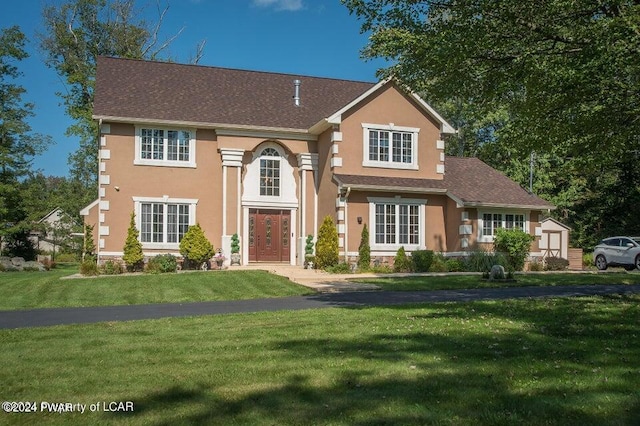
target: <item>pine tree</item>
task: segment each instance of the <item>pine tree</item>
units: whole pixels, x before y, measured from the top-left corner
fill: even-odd
[[[197,224],[190,227],[180,243],[180,253],[190,262],[194,264],[198,267],[203,263],[211,259],[214,253],[213,247],[206,237],[199,224]]]
[[[144,257],[142,249],[142,245],[139,240],[139,233],[135,223],[135,212],[131,213],[130,223],[127,234],[123,251],[123,260],[125,263],[128,271],[132,272],[141,270],[143,265]]]
[[[361,233],[361,239],[359,247],[358,268],[363,271],[369,270],[371,260],[370,256],[369,233],[366,222]]]
[[[330,216],[326,216],[319,230],[316,245],[316,268],[321,269],[337,265],[339,261],[338,234],[334,223]]]

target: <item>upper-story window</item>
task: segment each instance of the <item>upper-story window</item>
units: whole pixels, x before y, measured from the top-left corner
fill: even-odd
[[[134,164],[143,165],[169,166],[176,167],[195,167],[195,146],[194,131],[186,130],[162,128],[138,127],[136,130],[136,152]]]
[[[276,149],[270,147],[262,150],[260,161],[260,196],[280,196],[280,155]]]
[[[418,169],[417,156],[417,145],[419,129],[395,126],[393,124],[387,125],[363,124],[363,149],[364,155],[363,162],[363,166],[372,167],[411,169]]]

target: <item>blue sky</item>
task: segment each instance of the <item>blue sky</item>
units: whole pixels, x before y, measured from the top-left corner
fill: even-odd
[[[367,35],[360,34],[360,22],[337,0],[170,0],[163,26],[165,37],[184,29],[166,53],[178,62],[187,62],[195,55],[197,42],[206,40],[204,55],[198,64],[206,65],[368,81],[376,81],[375,71],[383,65],[382,61],[365,62],[360,57],[360,51],[367,43]],[[68,174],[67,156],[79,146],[77,139],[65,136],[65,131],[71,122],[66,116],[60,99],[54,94],[65,90],[65,85],[53,70],[46,67],[43,54],[39,51],[36,35],[42,25],[41,13],[44,4],[60,4],[60,0],[21,0],[3,2],[0,18],[0,28],[18,25],[30,41],[27,47],[30,57],[17,65],[24,75],[18,82],[27,90],[25,100],[35,103],[35,116],[28,120],[34,132],[50,135],[55,142],[46,153],[34,160],[34,168],[40,169],[47,175],[64,176]],[[155,22],[159,16],[156,0],[136,0],[144,20]],[[166,0],[159,0],[162,7],[168,4]]]

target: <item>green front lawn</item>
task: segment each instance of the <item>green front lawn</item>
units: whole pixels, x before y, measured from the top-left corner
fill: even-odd
[[[9,272],[0,274],[0,310],[7,310],[54,307],[124,305],[135,304],[196,302],[201,301],[232,300],[287,296],[309,294],[310,290],[293,283],[287,279],[261,271],[217,271],[170,274],[123,276],[102,276],[95,278],[59,279],[77,272],[77,266],[66,266],[47,272]]]
[[[163,425],[186,424],[303,425],[461,424],[476,425],[632,425],[640,419],[640,296],[622,296],[428,304],[417,306],[351,309],[338,308],[297,312],[276,312],[12,330],[0,330],[3,367],[0,371],[1,400],[43,402],[65,402],[87,404],[133,401],[134,412],[38,413],[24,414],[0,413],[0,424],[92,424]]]
[[[521,286],[550,286],[573,285],[616,284],[640,284],[640,273],[582,273],[578,274],[560,273],[531,274],[527,273],[515,275],[515,282],[505,282],[482,280],[480,275],[461,275],[402,277],[395,277],[359,278],[355,277],[349,281],[375,284],[385,290],[406,291],[437,290],[450,290],[480,288],[514,287]]]

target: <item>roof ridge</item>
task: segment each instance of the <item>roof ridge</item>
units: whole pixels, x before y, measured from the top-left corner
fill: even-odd
[[[229,71],[234,71],[250,73],[274,75],[287,76],[295,78],[310,78],[314,79],[347,82],[374,85],[378,82],[350,79],[345,79],[333,77],[316,76],[304,74],[298,74],[290,73],[248,69],[232,67],[227,67],[211,65],[192,64],[169,61],[153,60],[134,58],[128,58],[105,55],[99,55],[98,58],[103,58],[122,61],[141,62],[162,65],[168,65],[199,68],[224,70]]]

